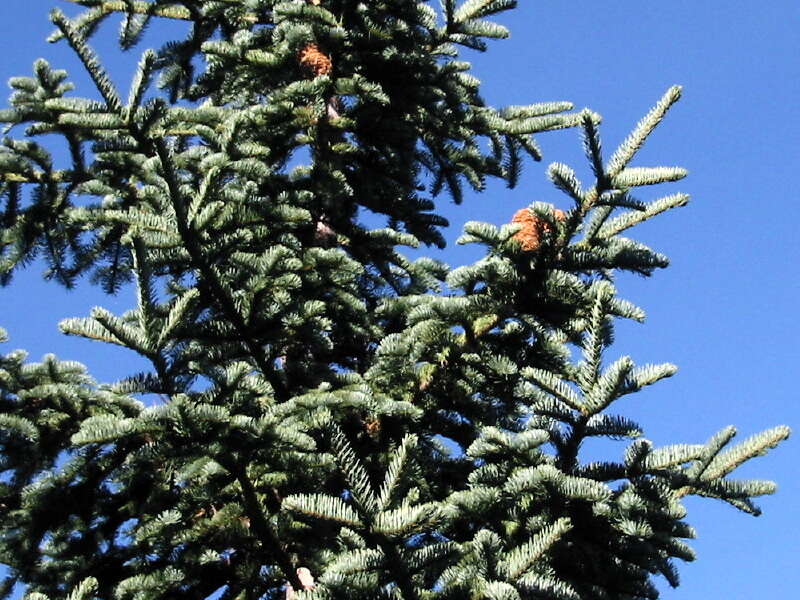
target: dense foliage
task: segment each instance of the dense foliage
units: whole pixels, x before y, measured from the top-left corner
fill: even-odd
[[[413,0],[69,0],[86,8],[73,19],[54,9],[55,40],[70,45],[97,87],[85,97],[74,95],[66,73],[38,60],[32,76],[12,79],[11,107],[0,114],[12,130],[0,149],[0,276],[9,284],[15,271],[38,256],[48,261],[47,277],[70,287],[86,275],[110,294],[132,282],[138,306],[119,316],[101,308],[60,325],[69,334],[122,346],[148,359],[152,369],[100,386],[77,364],[50,359],[30,365],[20,351],[0,358],[0,562],[9,567],[3,598],[22,582],[29,600],[109,598],[125,599],[280,598],[290,582],[298,599],[633,599],[658,597],[651,575],[679,583],[673,559],[692,560],[682,498],[691,494],[721,499],[744,511],[759,514],[751,498],[774,491],[773,483],[728,479],[733,469],[788,437],[781,426],[731,447],[732,428],[704,443],[653,447],[636,423],[613,412],[614,401],[675,373],[672,364],[636,366],[630,357],[604,362],[616,319],[644,320],[643,310],[618,296],[612,281],[618,271],[647,275],[668,265],[668,258],[626,235],[638,224],[688,202],[679,192],[644,203],[636,188],[681,180],[683,168],[630,166],[637,152],[681,93],[671,87],[607,161],[601,150],[598,115],[560,101],[496,109],[485,104],[459,48],[484,50],[487,39],[506,37],[507,29],[486,19],[515,6],[514,0],[443,0],[439,8]],[[541,159],[533,133],[580,127],[594,180],[583,185],[569,166],[555,162],[547,171],[567,210],[536,202],[505,226],[471,222],[459,242],[484,244],[485,258],[454,270],[433,259],[408,260],[400,247],[444,244],[435,199],[461,200],[465,186],[481,192],[490,177],[515,185],[526,158]],[[87,41],[110,19],[121,14],[120,47],[135,48],[151,20],[185,22],[186,37],[143,52],[127,98],[117,90]],[[590,462],[581,455],[582,443],[597,436],[626,444],[618,461]],[[67,143],[69,163],[59,166],[48,148],[54,135]],[[317,584],[305,590],[297,569],[308,568]]]

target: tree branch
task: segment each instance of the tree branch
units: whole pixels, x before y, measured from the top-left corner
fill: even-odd
[[[149,2],[138,0],[128,3],[123,0],[107,0],[98,7],[105,13],[119,12],[129,14],[141,14],[177,20],[192,21],[194,20],[190,11],[177,3],[169,6],[157,6]],[[249,14],[243,17],[244,20],[254,24],[264,23],[255,15]],[[82,0],[65,0],[73,3],[83,5]]]
[[[257,366],[268,380],[273,388],[276,398],[280,401],[288,400],[288,391],[273,367],[271,368],[263,349],[249,334],[249,327],[222,283],[215,268],[207,262],[195,235],[188,222],[188,218],[168,151],[162,139],[154,139],[153,143],[162,166],[175,213],[178,230],[181,237],[196,269],[201,273],[226,316],[231,322],[253,358]]]
[[[298,577],[295,566],[284,550],[280,540],[275,533],[263,514],[256,490],[247,474],[245,469],[236,465],[233,472],[242,489],[243,497],[247,513],[251,520],[254,530],[259,537],[263,547],[274,553],[279,567],[293,588],[297,590],[303,589],[303,585]]]

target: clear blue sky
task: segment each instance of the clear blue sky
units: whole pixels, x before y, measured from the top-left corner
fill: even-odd
[[[799,240],[797,232],[800,123],[796,108],[800,99],[800,3],[787,0],[757,2],[702,0],[583,2],[528,0],[502,21],[512,28],[512,39],[493,44],[488,54],[473,58],[476,75],[484,81],[484,97],[495,106],[564,99],[597,110],[604,118],[604,146],[611,150],[670,85],[683,84],[685,94],[639,156],[637,165],[679,165],[690,169],[690,178],[661,190],[689,192],[693,199],[691,205],[640,229],[639,236],[672,258],[673,266],[649,280],[630,278],[617,282],[624,295],[648,310],[647,323],[620,327],[616,352],[632,355],[639,363],[669,361],[680,365],[678,376],[626,400],[621,409],[644,425],[647,437],[658,444],[703,441],[726,424],[738,425],[742,437],[782,422],[800,430],[796,372],[799,361],[797,316]],[[779,495],[762,500],[765,515],[756,519],[712,501],[691,500],[689,520],[698,530],[698,561],[681,567],[683,586],[663,592],[666,600],[789,598],[800,594],[800,569],[795,565],[800,547],[800,479],[796,476],[798,445],[794,438],[772,455],[742,470],[744,475],[778,480]],[[10,288],[0,289],[0,323],[12,336],[4,351],[22,346],[37,360],[47,351],[86,363],[98,380],[112,380],[137,368],[137,358],[112,348],[61,336],[55,326],[62,318],[85,315],[95,303],[120,313],[134,302],[129,290],[107,299],[86,283],[71,293],[40,281],[41,264],[19,275]],[[585,174],[577,131],[540,135],[545,161],[528,165],[517,191],[493,185],[484,196],[469,196],[460,208],[446,202],[443,211],[453,224],[447,239],[454,240],[467,219],[506,223],[515,210],[537,199],[564,204],[544,178],[544,167],[551,161],[568,162]],[[0,4],[0,79],[29,73],[33,60],[41,56],[70,71],[84,95],[92,90],[64,45],[46,45],[48,8],[56,4],[69,13],[74,6],[58,0],[3,0]],[[102,57],[124,89],[140,49],[123,56],[105,37],[96,42]],[[437,256],[455,266],[476,259],[476,251],[452,245]],[[143,45],[159,46],[158,29],[151,30]]]

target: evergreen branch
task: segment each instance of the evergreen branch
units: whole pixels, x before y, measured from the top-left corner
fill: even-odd
[[[622,142],[607,164],[606,171],[609,177],[613,178],[619,175],[642,146],[647,138],[664,117],[666,113],[681,96],[681,86],[674,86],[669,89],[653,108],[637,125],[633,132]]]
[[[275,370],[271,367],[263,349],[250,335],[249,329],[236,304],[220,280],[216,269],[206,261],[201,247],[189,224],[187,212],[172,161],[163,139],[152,140],[163,169],[175,215],[179,233],[196,269],[200,272],[208,284],[213,295],[218,301],[223,312],[233,325],[240,337],[247,347],[257,366],[272,385],[276,398],[280,401],[286,401],[289,397],[288,391]]]
[[[516,0],[467,0],[454,11],[453,18],[454,21],[460,23],[492,15],[515,7],[517,3]]]
[[[303,514],[314,519],[326,520],[355,529],[359,529],[363,527],[360,517],[352,507],[348,505],[340,498],[322,494],[299,494],[286,497],[282,503],[283,509]]]
[[[152,50],[148,50],[143,53],[131,84],[128,100],[128,122],[131,123],[136,110],[141,103],[144,94],[150,84],[151,78],[156,66],[157,56]]]
[[[612,237],[628,229],[657,215],[677,207],[686,206],[690,197],[686,194],[679,193],[656,200],[645,206],[645,210],[625,212],[607,222],[599,222],[593,235],[586,234],[586,240],[596,237],[607,239]],[[610,213],[612,207],[607,207]]]
[[[89,47],[80,32],[74,29],[68,18],[59,9],[54,9],[51,14],[51,20],[61,31],[81,61],[107,105],[113,111],[119,113],[122,107],[121,101],[113,83],[101,65],[93,51]]]
[[[630,357],[624,356],[608,367],[595,381],[586,397],[586,404],[584,410],[586,414],[593,416],[606,408],[622,394],[624,385],[634,365]]]
[[[586,334],[582,344],[583,360],[578,371],[578,383],[585,394],[589,394],[600,374],[600,367],[604,342],[603,327],[607,320],[607,306],[613,295],[613,288],[610,284],[600,283],[595,286],[594,296],[589,322],[586,328]]]
[[[589,110],[584,110],[581,114],[583,130],[583,134],[584,152],[592,167],[593,173],[595,177],[598,181],[605,179],[605,170],[602,157],[602,146],[601,139],[599,134],[597,116]]]
[[[738,430],[733,426],[728,426],[723,429],[712,437],[706,444],[700,457],[692,466],[687,469],[686,474],[691,480],[699,481],[706,470],[714,459],[719,455],[722,450],[736,435]]]
[[[561,190],[569,195],[575,202],[578,207],[582,207],[584,203],[584,193],[581,188],[581,184],[573,170],[569,167],[561,163],[552,163],[548,168],[548,176],[553,183]]]
[[[386,563],[389,567],[389,571],[393,576],[395,582],[402,595],[403,600],[420,600],[420,597],[412,581],[411,575],[407,568],[403,557],[395,546],[380,539],[377,544],[384,553],[387,559]]]
[[[359,459],[345,435],[333,421],[330,426],[332,431],[331,443],[335,452],[334,456],[349,486],[351,494],[365,522],[371,525],[379,509],[378,500],[372,488],[368,473]]]
[[[425,503],[397,508],[390,510],[384,510],[378,513],[371,527],[372,531],[384,538],[398,540],[417,533],[424,528],[431,528],[441,517],[441,513],[436,503]]]
[[[403,559],[394,542],[380,529],[381,525],[388,526],[393,519],[380,519],[387,514],[379,512],[379,499],[373,491],[367,471],[361,463],[345,435],[335,423],[331,423],[331,442],[335,452],[334,456],[339,464],[340,469],[346,478],[364,524],[367,529],[366,536],[381,549],[387,558],[386,564],[405,600],[419,600],[419,596],[412,582],[410,574]],[[431,507],[413,507],[421,513],[416,516],[431,517]],[[401,461],[404,453],[401,449],[398,455]],[[410,444],[412,438],[405,438]],[[387,473],[387,478],[392,477]]]
[[[0,181],[15,183],[66,183],[75,184],[90,180],[89,176],[82,176],[76,179],[76,172],[72,170],[61,170],[49,172],[35,171],[27,175],[16,173],[0,173]]]
[[[524,544],[508,552],[501,563],[502,570],[506,572],[507,577],[512,580],[517,580],[527,571],[565,534],[574,526],[568,518],[561,518],[534,535]]]
[[[68,600],[89,600],[95,595],[98,590],[98,581],[93,577],[88,577],[82,581],[72,590],[67,599]]]
[[[377,499],[378,507],[382,510],[386,509],[389,505],[393,493],[400,482],[404,471],[409,451],[416,443],[416,436],[407,435],[402,439],[400,444],[395,451],[394,455],[389,465]]]
[[[655,185],[666,182],[677,181],[685,177],[688,173],[685,169],[677,167],[658,167],[654,168],[640,167],[630,167],[622,170],[612,179],[615,187],[620,188],[637,187],[651,185]]]
[[[246,513],[250,519],[265,551],[275,556],[278,565],[284,576],[295,589],[304,589],[291,559],[284,549],[284,545],[267,520],[261,508],[262,504],[258,497],[256,490],[245,469],[237,464],[227,465],[221,462],[236,478],[240,485],[242,490]]]
[[[173,332],[181,323],[190,305],[199,295],[197,288],[191,288],[180,295],[171,307],[162,325],[162,327],[156,342],[159,347],[165,344],[169,337]]]
[[[702,476],[714,460],[722,451],[722,450],[735,436],[737,432],[736,428],[732,426],[728,426],[713,436],[704,446],[699,456],[692,465],[685,469],[684,474],[689,483],[676,491],[677,498],[685,496],[691,493],[697,493],[698,488],[702,488]]]
[[[590,163],[596,179],[594,186],[582,193],[579,184],[571,169],[560,164],[551,165],[548,174],[557,187],[571,196],[577,203],[577,210],[571,212],[557,242],[557,256],[563,258],[564,252],[586,216],[597,206],[597,211],[592,216],[583,240],[577,244],[588,244],[599,235],[615,206],[627,206],[628,202],[620,204],[619,199],[607,206],[604,200],[609,192],[619,195],[621,190],[625,202],[626,188],[675,181],[685,177],[686,171],[681,168],[628,168],[627,165],[672,105],[680,98],[681,86],[673,86],[638,124],[632,133],[623,141],[606,166],[603,165],[601,141],[598,130],[599,116],[586,110],[579,115],[583,129],[585,155]],[[629,213],[614,220],[615,226],[622,225],[620,231],[674,206],[685,204],[685,199],[668,206],[669,201],[657,206],[651,205],[652,211],[644,215]],[[606,231],[615,231],[610,227]]]
[[[610,206],[600,206],[594,211],[592,213],[588,221],[585,225],[585,233],[584,238],[575,245],[577,247],[585,246],[590,243],[593,239],[599,236],[599,233],[614,210],[614,207]]]
[[[790,429],[785,426],[779,426],[752,436],[731,449],[716,456],[708,466],[700,479],[706,481],[723,478],[745,462],[757,456],[763,456],[770,449],[774,448],[781,442],[787,439],[790,434]]]
[[[166,329],[156,315],[155,298],[155,293],[152,286],[152,271],[147,259],[147,249],[140,236],[133,239],[133,265],[136,275],[137,293],[139,301],[139,325],[147,339],[148,346],[152,349],[148,356],[156,370],[164,393],[171,395],[177,392],[174,378],[170,375],[168,362],[163,353],[161,345]],[[153,331],[157,326],[161,331],[157,332]]]
[[[680,466],[699,459],[702,454],[705,447],[701,444],[687,445],[689,444],[676,444],[655,449],[649,452],[644,458],[641,464],[642,468],[647,471],[651,471],[668,469]]]
[[[181,20],[194,20],[191,11],[183,6],[176,4],[167,6],[154,4],[143,0],[136,0],[132,2],[124,0],[108,0],[98,3],[92,3],[93,8],[97,8],[106,13],[112,13],[117,12],[138,14],[152,16]],[[81,5],[85,5],[85,0],[65,0],[68,2]]]
[[[532,367],[527,367],[521,371],[522,376],[531,380],[540,388],[555,398],[562,402],[571,409],[580,412],[587,410],[581,399],[569,385],[569,384],[556,374],[548,370]]]

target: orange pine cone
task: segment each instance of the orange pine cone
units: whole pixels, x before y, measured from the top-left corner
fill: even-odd
[[[380,420],[376,418],[372,420],[365,423],[365,429],[368,435],[373,437],[379,434],[381,430],[381,424]]]
[[[546,234],[552,233],[552,226],[547,222],[534,214],[528,208],[524,208],[517,211],[514,215],[511,222],[514,224],[521,224],[522,228],[512,237],[519,241],[524,251],[534,251],[538,249],[541,243],[542,236]],[[553,212],[556,220],[561,221],[566,220],[567,216],[565,212],[555,208]]]
[[[323,52],[316,43],[308,43],[298,54],[298,61],[302,67],[315,76],[331,74],[333,66],[330,57]]]

